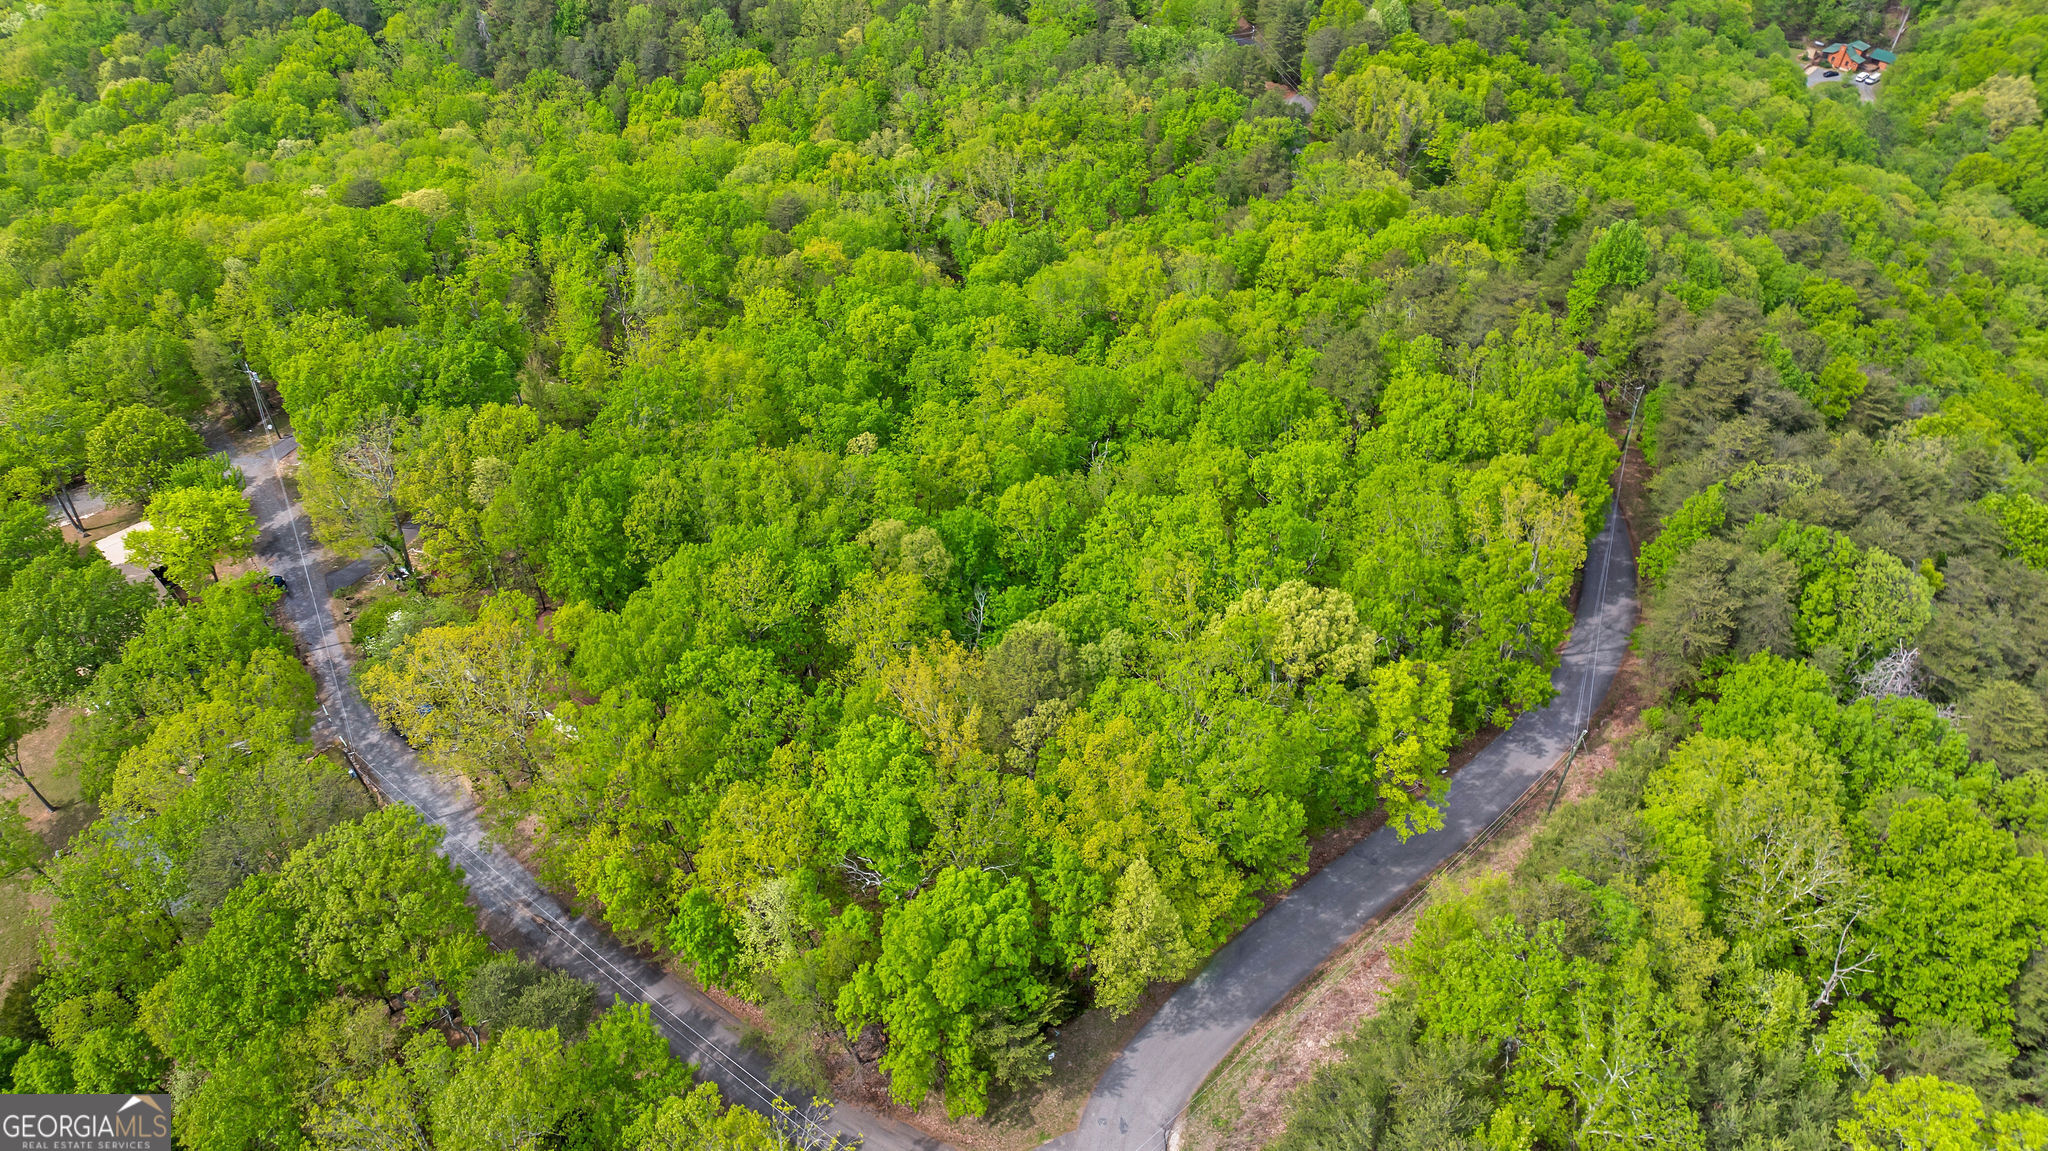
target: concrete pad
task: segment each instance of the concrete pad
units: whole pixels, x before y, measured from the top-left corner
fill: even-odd
[[[133,532],[139,530],[148,530],[151,525],[144,519],[98,540],[94,545],[109,562],[118,567],[130,565],[129,551],[126,538]]]

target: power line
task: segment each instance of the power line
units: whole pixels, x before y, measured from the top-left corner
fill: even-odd
[[[687,1033],[708,1056],[728,1068],[739,1083],[753,1093],[772,1119],[800,1126],[803,1142],[812,1147],[826,1147],[833,1143],[807,1108],[798,1108],[725,1052],[720,1045],[662,1003],[634,977],[619,968],[603,951],[584,942],[571,926],[523,895],[518,884],[486,853],[453,840],[443,840],[448,854],[462,853],[511,903],[568,943],[573,953],[612,983],[618,994],[645,1004],[671,1027]],[[298,526],[300,511],[282,477],[280,448],[284,442],[270,419],[256,372],[244,365],[271,444],[268,457],[283,516],[287,519],[301,574],[307,583],[308,605],[321,639],[313,652],[338,652],[340,647],[327,620],[323,589],[313,579],[310,551]],[[330,690],[336,696],[332,710],[323,699],[320,710],[340,727],[339,740],[346,756],[364,773],[375,776],[377,786],[446,830],[446,816],[436,816],[404,783],[373,767],[353,743],[345,683],[335,682]]]
[[[272,477],[278,491],[281,508],[290,528],[302,576],[307,585],[308,607],[320,631],[320,644],[314,651],[329,649],[335,644],[322,602],[326,589],[315,584],[308,551],[298,525],[299,510],[284,482],[281,465],[284,452],[280,452],[283,441],[276,430],[263,399],[258,374],[245,363],[242,368],[248,377],[266,430],[272,439],[268,454]],[[339,720],[345,744],[349,733],[346,708],[341,706]],[[329,715],[328,704],[321,700],[322,715]],[[294,436],[293,449],[298,447]]]
[[[525,913],[567,943],[572,953],[608,981],[621,996],[645,1004],[672,1028],[686,1032],[708,1056],[731,1070],[742,1086],[751,1091],[769,1117],[801,1124],[808,1146],[827,1147],[832,1141],[807,1110],[797,1107],[725,1052],[721,1045],[662,1003],[647,986],[611,959],[603,950],[582,940],[573,922],[565,923],[545,907],[527,896],[519,878],[513,878],[490,852],[453,839],[445,839],[444,850],[452,858],[459,855],[468,862],[470,873],[481,877],[515,909]],[[378,787],[446,829],[447,816],[433,817],[406,784],[370,766],[368,759],[344,740],[344,753],[364,771],[375,776]],[[521,869],[520,876],[531,882]]]
[[[820,1146],[830,1142],[808,1113],[799,1110],[741,1064],[729,1058],[720,1045],[656,999],[647,987],[621,968],[599,949],[582,940],[572,923],[565,923],[525,894],[521,882],[509,875],[490,852],[447,838],[443,848],[452,857],[459,853],[474,865],[472,874],[479,874],[515,908],[561,937],[576,955],[609,981],[620,995],[644,1003],[673,1026],[686,1032],[711,1056],[730,1068],[773,1116],[788,1120],[791,1114],[800,1114],[810,1141]],[[427,811],[405,784],[372,767],[360,752],[344,741],[344,752],[365,771],[375,775],[378,787],[424,815]],[[434,821],[445,829],[446,816]]]
[[[473,861],[486,873],[492,886],[505,893],[512,903],[565,941],[574,952],[602,976],[607,976],[621,996],[647,1004],[650,1010],[691,1035],[712,1056],[736,1074],[772,1116],[802,1124],[807,1142],[818,1147],[832,1142],[808,1111],[791,1104],[778,1092],[724,1052],[721,1046],[660,1001],[648,985],[642,985],[631,973],[623,970],[604,952],[581,939],[572,923],[563,923],[548,910],[518,893],[519,882],[507,876],[493,857],[465,844],[450,842],[450,853],[459,852]]]
[[[1485,828],[1430,871],[1429,882],[1417,886],[1375,917],[1375,922],[1361,944],[1380,935],[1396,917],[1429,904],[1438,890],[1440,881],[1496,837],[1508,825],[1525,812],[1530,799],[1541,792],[1560,768],[1554,767],[1544,772]],[[1252,1056],[1273,1036],[1281,1032],[1278,1023],[1259,1036],[1242,1054],[1234,1051],[1189,1099],[1134,1151],[1147,1151],[1155,1145],[1166,1146],[1173,1130],[1206,1097],[1218,1088],[1228,1067]],[[1285,1013],[1284,1019],[1296,1018],[1313,1000],[1313,990]],[[1361,952],[1353,947],[1353,958],[1332,974],[1341,978]],[[1331,976],[1318,982],[1327,987]],[[1569,766],[1569,752],[1564,762]]]

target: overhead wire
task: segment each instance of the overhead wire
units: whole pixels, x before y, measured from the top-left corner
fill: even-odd
[[[454,840],[444,840],[444,850],[451,856],[459,853],[471,860],[505,898],[567,944],[572,953],[613,984],[616,995],[647,1005],[652,1013],[695,1041],[696,1048],[719,1062],[740,1085],[752,1093],[770,1119],[800,1127],[805,1145],[826,1148],[837,1140],[826,1133],[809,1107],[798,1107],[723,1050],[721,1045],[667,1006],[645,985],[620,967],[600,949],[584,941],[573,928],[528,896],[488,853]],[[292,498],[282,475],[283,446],[287,438],[279,435],[267,414],[256,374],[245,366],[266,428],[271,437],[268,461],[308,596],[307,607],[319,632],[319,651],[339,648],[321,601],[323,590],[314,580],[310,550],[299,527],[300,507]],[[332,709],[322,699],[320,712],[337,723],[342,750],[360,772],[375,777],[370,781],[435,824],[445,825],[449,817],[420,802],[406,784],[372,765],[355,745],[346,698],[337,698]],[[337,697],[346,685],[337,685]]]

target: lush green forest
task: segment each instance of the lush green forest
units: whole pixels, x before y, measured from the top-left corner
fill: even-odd
[[[247,579],[216,585],[187,608],[168,603],[126,619],[133,636],[91,678],[92,715],[74,738],[99,749],[125,744],[110,778],[97,783],[103,815],[54,861],[42,862],[16,807],[0,809],[0,859],[11,872],[32,871],[55,895],[40,968],[13,984],[1,1013],[0,1070],[13,1092],[169,1090],[180,1144],[196,1148],[526,1147],[536,1130],[556,1147],[671,1149],[715,1144],[768,1151],[783,1145],[762,1115],[722,1106],[715,1086],[695,1086],[642,1006],[595,1009],[589,985],[491,949],[476,925],[459,872],[434,851],[440,835],[407,806],[372,809],[368,794],[341,764],[306,745],[314,684],[266,613],[276,590]],[[27,595],[24,577],[56,564],[128,587],[102,559],[83,564],[52,529],[10,532],[5,567],[15,602]]]
[[[311,686],[253,584],[214,577],[255,535],[234,478],[192,429],[253,419],[248,371],[277,389],[300,444],[298,485],[323,542],[417,576],[353,621],[363,693],[434,765],[466,776],[499,832],[615,931],[762,1005],[787,1077],[822,1087],[825,1055],[876,1033],[894,1097],[972,1114],[1047,1072],[1045,1028],[1088,1006],[1127,1011],[1150,981],[1180,977],[1304,870],[1311,835],[1365,813],[1426,830],[1453,745],[1542,701],[1631,410],[1658,471],[1642,654],[1670,705],[1583,827],[1532,860],[1526,880],[1443,913],[1410,955],[1406,996],[1314,1090],[1293,1140],[1821,1139],[1960,1092],[2001,1116],[2033,1097],[2048,896],[2045,476],[2048,163],[2034,81],[2048,19],[1982,2],[1927,10],[1874,104],[1843,83],[1807,89],[1786,37],[1877,33],[1874,4],[1165,2],[365,3],[60,0],[0,16],[0,476],[8,487],[0,643],[9,746],[63,704],[87,704],[62,753],[102,820],[46,870],[58,903],[31,1009],[15,1011],[15,1084],[169,1082],[191,1145],[357,1145],[389,1115],[442,1146],[501,1145],[461,1127],[484,1092],[528,1092],[560,1145],[674,1145],[731,1134],[630,1010],[588,1017],[584,991],[487,952],[428,828],[361,795],[306,744]],[[151,517],[138,551],[194,597],[163,606],[49,535],[39,501],[78,476]],[[277,971],[226,1031],[210,1021],[255,969]]]
[[[1802,150],[1785,149],[1784,190],[1731,182],[1679,209],[1699,244],[1606,311],[1601,341],[1632,334],[1646,382],[1655,538],[1640,553],[1646,615],[1634,643],[1659,702],[1596,796],[1553,820],[1511,878],[1485,883],[1425,912],[1386,1003],[1295,1099],[1286,1151],[1479,1143],[1519,1147],[1630,1143],[1692,1146],[2037,1147],[2048,1141],[2048,861],[2048,736],[2042,442],[2041,284],[2036,71],[2048,22],[2011,8],[1968,4],[1923,10],[1902,67],[1836,137],[1822,137],[1822,101]],[[1699,119],[1710,158],[1742,120],[1708,107]]]

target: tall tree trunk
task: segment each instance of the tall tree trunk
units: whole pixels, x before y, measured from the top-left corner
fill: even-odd
[[[60,485],[56,490],[56,496],[60,509],[70,523],[81,535],[85,535],[87,530],[72,501],[67,488]]]
[[[411,561],[409,548],[401,528],[392,533],[378,536],[378,546],[405,577],[411,577],[416,571]]]
[[[400,555],[400,566],[409,577],[414,575],[418,572],[411,559],[409,544],[405,534],[403,519],[394,497],[386,496],[387,506],[392,516],[394,532]]]

